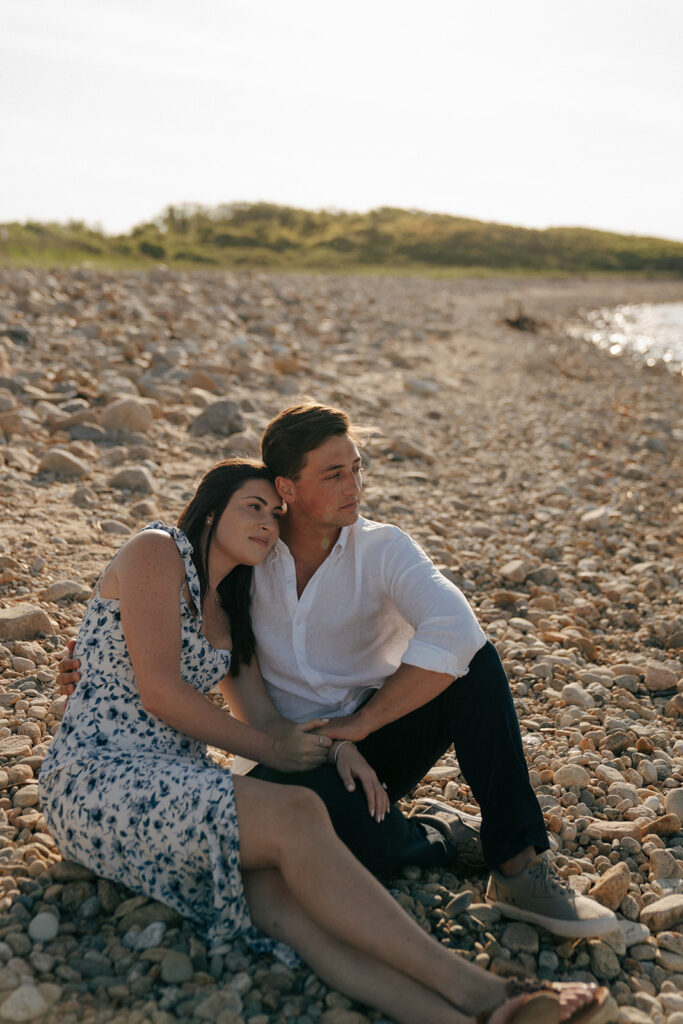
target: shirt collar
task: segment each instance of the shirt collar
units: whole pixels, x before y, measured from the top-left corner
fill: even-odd
[[[334,553],[338,557],[342,554],[346,547],[350,536],[356,524],[346,527],[342,527],[339,537],[332,549],[330,555]],[[279,539],[264,560],[264,563],[272,562],[282,555],[292,557],[289,549],[282,539]]]
[[[346,548],[350,534],[354,527],[352,526],[342,528],[338,539],[332,549],[332,553],[336,553],[337,556],[340,556]]]

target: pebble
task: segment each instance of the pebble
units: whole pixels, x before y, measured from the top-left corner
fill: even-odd
[[[38,468],[38,473],[51,473],[58,477],[70,479],[79,479],[90,476],[92,471],[90,466],[86,461],[63,449],[53,448],[48,451],[42,456]]]
[[[11,1022],[33,1021],[37,1018],[43,1019],[49,1008],[49,1004],[39,989],[33,984],[27,983],[21,985],[4,1000],[0,1006],[0,1020]]]
[[[538,953],[539,947],[539,937],[538,932],[534,927],[521,923],[516,922],[507,926],[504,930],[501,939],[502,946],[514,953],[523,953],[534,954]]]
[[[191,433],[195,435],[211,434],[228,437],[242,431],[245,425],[242,413],[237,403],[230,399],[217,399],[209,404],[192,422],[190,426]]]
[[[161,962],[161,976],[165,983],[177,985],[189,980],[192,976],[194,972],[192,962],[189,957],[183,952],[171,950],[164,958]]]
[[[109,478],[109,486],[117,490],[125,490],[138,493],[149,494],[155,490],[155,483],[149,471],[145,467],[139,466],[124,468]]]
[[[566,789],[572,786],[578,786],[581,788],[585,788],[590,785],[591,780],[589,775],[585,768],[577,764],[567,764],[557,769],[554,774],[553,782],[557,785],[561,786]]]
[[[41,593],[42,600],[49,602],[56,602],[72,600],[87,600],[91,592],[89,588],[83,586],[79,581],[71,580],[60,580],[54,582]]]
[[[622,861],[607,870],[589,891],[589,895],[603,905],[614,911],[618,909],[628,890],[631,880],[631,873],[626,863]]]
[[[667,813],[675,814],[679,819],[683,821],[683,788],[669,790],[665,797],[665,808]]]
[[[55,627],[50,618],[44,610],[38,606],[24,603],[20,603],[13,607],[0,608],[0,640],[31,640],[43,634],[52,633]]]
[[[656,932],[667,930],[677,925],[683,925],[683,893],[668,895],[649,904],[641,912],[640,919],[651,931]]]
[[[107,405],[102,412],[101,417],[102,426],[108,431],[113,432],[127,431],[132,432],[147,432],[151,427],[153,420],[153,414],[148,404],[141,400],[133,397],[126,397],[114,401]]]
[[[59,929],[59,920],[55,915],[49,912],[41,912],[34,917],[29,924],[28,929],[29,936],[33,941],[42,943],[49,942],[57,936]]]

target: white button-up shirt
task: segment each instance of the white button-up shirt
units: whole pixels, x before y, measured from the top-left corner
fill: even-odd
[[[456,678],[465,674],[475,653],[486,643],[484,634],[462,592],[438,572],[421,548],[406,534],[396,527],[359,518],[353,526],[342,529],[337,543],[297,598],[295,562],[287,546],[280,540],[261,565],[256,566],[252,614],[259,664],[270,696],[282,715],[296,721],[351,714],[371,691],[380,687],[402,662]]]

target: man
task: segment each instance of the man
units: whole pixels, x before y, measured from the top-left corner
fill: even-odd
[[[299,721],[325,717],[333,719],[322,731],[335,740],[330,761],[336,759],[343,743],[353,743],[386,787],[392,807],[380,822],[370,815],[361,789],[348,790],[332,762],[305,773],[284,774],[260,765],[250,768],[255,777],[274,782],[309,786],[323,798],[339,836],[371,870],[383,873],[408,862],[426,866],[477,862],[478,844],[471,825],[446,806],[421,802],[416,815],[407,819],[396,806],[453,743],[461,770],[482,810],[481,850],[492,872],[486,898],[507,916],[539,924],[559,935],[587,938],[614,930],[616,917],[593,900],[577,896],[555,876],[546,858],[537,856],[549,848],[542,812],[531,787],[508,682],[494,646],[485,637],[462,593],[441,575],[417,545],[398,528],[360,518],[361,454],[345,412],[309,403],[285,410],[268,425],[262,439],[262,456],[287,507],[278,544],[256,570],[252,612],[259,664],[272,700],[283,716]]]

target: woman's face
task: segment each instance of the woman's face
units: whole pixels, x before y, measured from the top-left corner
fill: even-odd
[[[221,555],[227,560],[235,564],[258,565],[277,541],[279,534],[279,521],[283,513],[283,504],[273,485],[264,479],[254,478],[244,482],[233,494],[216,525],[212,539],[210,556]]]

